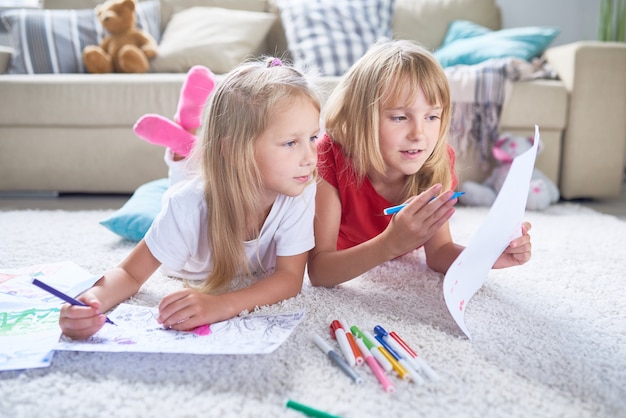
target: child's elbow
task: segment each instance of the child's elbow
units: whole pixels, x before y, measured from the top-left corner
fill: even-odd
[[[331,287],[329,286],[328,286],[323,283],[315,278],[310,276],[309,278],[310,282],[313,287]]]
[[[447,268],[446,268],[439,263],[435,260],[429,259],[427,257],[426,262],[427,266],[432,270],[436,272],[445,274],[447,272]]]
[[[312,286],[317,287],[333,287],[328,285],[327,285],[317,273],[316,275],[315,269],[310,267],[312,266],[309,263],[307,270],[309,281],[310,282]]]

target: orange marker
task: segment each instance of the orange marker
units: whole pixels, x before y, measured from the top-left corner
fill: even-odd
[[[343,328],[351,348],[354,354],[356,364],[359,365],[363,364],[365,361],[363,354],[359,348],[355,339],[351,332],[349,331],[350,329],[343,320],[339,320],[341,327]]]

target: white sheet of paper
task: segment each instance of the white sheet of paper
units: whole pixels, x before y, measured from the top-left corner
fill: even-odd
[[[472,238],[467,246],[450,267],[443,280],[443,291],[445,300],[450,313],[466,336],[471,339],[464,317],[466,308],[471,298],[482,286],[495,262],[512,240],[520,236],[532,173],[534,168],[540,137],[538,126],[535,126],[534,146],[523,154],[516,157],[513,162],[501,189],[484,222]]]
[[[65,293],[75,296],[91,286],[99,278],[69,260],[55,263],[37,265],[14,269],[0,269],[0,370],[12,370],[43,367],[49,366],[54,354],[53,350],[61,334],[61,330],[58,324],[60,308],[62,300],[35,286],[31,282],[32,278],[37,278]]]
[[[304,317],[305,311],[273,315],[259,315],[239,316],[226,321],[210,324],[210,335],[199,335],[193,332],[182,332],[164,329],[157,321],[158,309],[121,303],[108,317],[117,325],[106,324],[98,333],[85,341],[75,341],[63,336],[56,347],[57,350],[84,351],[170,353],[203,354],[264,354],[272,352],[282,344]]]

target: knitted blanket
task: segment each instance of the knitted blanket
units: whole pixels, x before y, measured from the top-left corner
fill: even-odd
[[[514,82],[542,78],[556,78],[555,73],[544,60],[537,59],[530,62],[515,58],[503,58],[490,60],[474,65],[460,65],[444,68],[450,85],[452,106],[452,118],[449,138],[451,144],[459,154],[463,154],[470,146],[478,147],[482,161],[487,160],[493,145],[499,134],[498,129],[502,108],[509,97]]]

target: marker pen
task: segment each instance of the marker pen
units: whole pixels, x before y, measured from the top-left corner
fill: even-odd
[[[363,382],[360,376],[345,362],[341,356],[330,347],[322,338],[317,335],[311,335],[314,342],[331,360],[334,364],[338,367],[349,377],[356,383],[359,384]]]
[[[330,333],[332,338],[336,339],[340,349],[343,354],[346,361],[350,366],[354,367],[356,363],[356,358],[347,338],[345,331],[338,320],[333,320],[330,325]]]
[[[390,215],[394,214],[398,212],[406,206],[406,204],[402,204],[390,207],[389,207],[383,210],[383,214],[386,215]],[[451,197],[449,200],[451,200],[459,197],[463,195],[465,192],[455,192]],[[436,198],[434,196],[431,200],[431,201]]]
[[[311,407],[292,400],[288,400],[285,407],[301,412],[306,415],[311,417],[320,418],[341,418],[331,414]]]
[[[398,375],[401,379],[406,380],[410,379],[410,375],[407,369],[396,360],[393,355],[392,355],[381,345],[379,341],[375,338],[367,331],[363,331],[364,335],[366,335],[373,343],[382,353],[392,365],[393,369]]]
[[[32,284],[42,289],[70,304],[75,306],[79,306],[88,307],[86,304],[58,290],[47,284],[42,282],[35,278],[32,280]],[[117,325],[107,317],[105,317],[108,324]]]
[[[353,326],[350,328],[355,337],[362,339],[364,343],[374,357],[385,371],[390,372],[393,368],[392,364],[389,361],[378,348],[369,339],[357,326]]]
[[[439,380],[439,375],[413,350],[400,338],[398,334],[393,331],[392,330],[389,334],[406,352],[412,359],[415,364],[419,366],[420,370],[424,372],[428,378],[434,381]]]
[[[411,378],[418,384],[424,384],[425,382],[421,375],[418,372],[420,369],[419,365],[415,365],[411,362],[412,358],[408,354],[403,351],[402,347],[397,344],[379,324],[374,329],[376,339],[394,357],[409,373]]]
[[[395,390],[393,385],[378,362],[376,360],[370,352],[365,344],[362,339],[357,337],[355,340],[357,345],[365,357],[365,360],[370,367],[372,371],[383,387],[383,388],[387,393],[391,393]]]
[[[350,329],[347,325],[346,322],[340,319],[339,322],[344,331],[349,343],[355,357],[356,365],[360,365],[364,363],[364,358],[362,353],[356,342],[355,338],[350,331]]]

